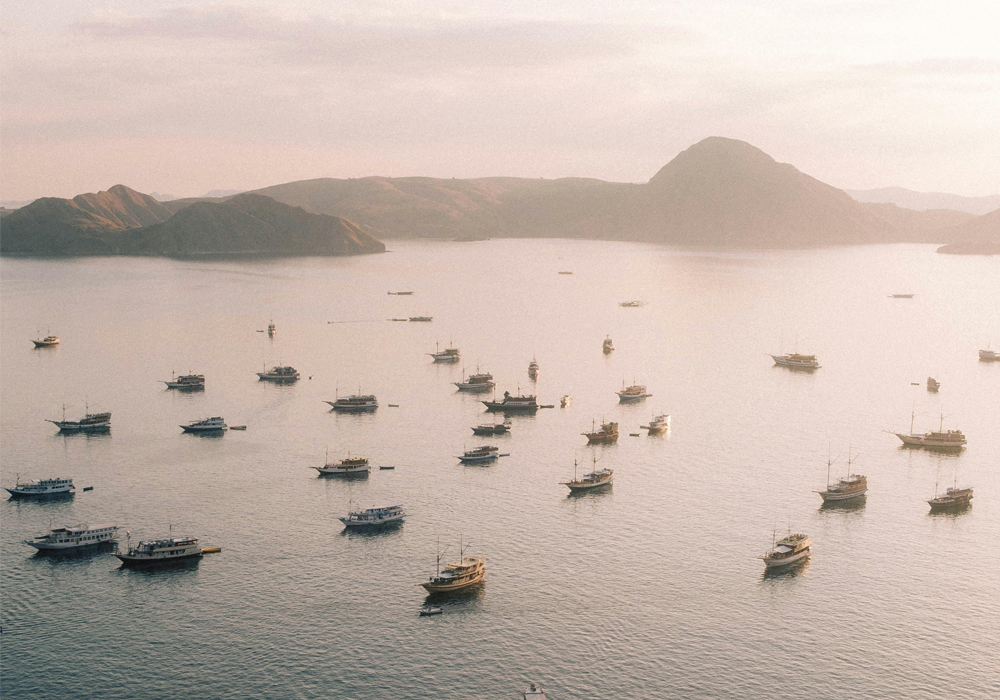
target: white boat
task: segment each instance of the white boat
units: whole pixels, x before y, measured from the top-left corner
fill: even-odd
[[[898,294],[891,294],[889,298],[904,299],[912,299],[915,295],[911,293],[900,293]]]
[[[1000,361],[1000,351],[994,351],[990,349],[984,350],[979,350],[979,360],[986,362]]]
[[[440,547],[438,552],[436,573],[420,585],[431,594],[454,592],[477,584],[484,580],[486,575],[485,559],[481,557],[464,556],[464,545],[460,545],[460,561],[448,563],[442,572],[440,565],[441,556]]]
[[[198,538],[190,537],[169,537],[164,539],[140,541],[136,546],[129,545],[125,552],[116,552],[115,556],[120,559],[125,566],[138,567],[145,567],[161,565],[182,560],[189,560],[201,558],[203,554]]]
[[[483,393],[491,390],[495,385],[491,373],[481,373],[477,366],[477,373],[469,376],[466,380],[463,372],[463,380],[459,382],[453,384],[461,391],[476,393]]]
[[[764,561],[766,568],[775,568],[788,566],[809,556],[811,549],[811,538],[804,534],[791,534],[775,543],[770,551],[758,557]]]
[[[602,350],[604,354],[609,354],[615,350],[612,340],[608,335],[603,342]]]
[[[943,430],[943,413],[941,417],[941,424],[938,431],[932,431],[921,434],[913,433],[913,422],[915,415],[911,413],[911,425],[909,434],[894,433],[905,445],[911,447],[922,447],[930,449],[949,450],[960,450],[967,444],[967,440],[961,430]]]
[[[516,412],[533,412],[537,411],[539,407],[535,396],[513,396],[508,392],[505,391],[503,401],[482,401],[489,411]]]
[[[614,470],[608,469],[596,470],[596,463],[597,459],[595,454],[594,459],[594,466],[592,472],[586,474],[581,478],[577,479],[577,461],[574,459],[574,478],[569,481],[560,483],[568,487],[571,493],[587,491],[611,485],[613,482]]]
[[[571,395],[567,394],[562,397],[560,401],[560,406],[565,409],[571,405],[573,400]]]
[[[300,377],[300,373],[291,366],[276,366],[257,374],[260,380],[282,383],[288,383],[297,381]]]
[[[64,551],[107,543],[115,540],[118,527],[112,524],[103,524],[92,526],[81,524],[76,526],[55,528],[45,535],[36,536],[33,540],[24,540],[24,543],[41,551]]]
[[[23,483],[18,479],[14,487],[4,487],[13,497],[36,497],[40,498],[70,495],[76,492],[72,479],[64,478],[44,479]]]
[[[343,516],[338,519],[348,528],[357,528],[376,527],[401,522],[405,516],[404,508],[400,505],[392,505],[394,506],[375,507],[360,511],[350,512],[347,516]]]
[[[785,367],[792,369],[811,370],[819,369],[820,367],[815,355],[805,355],[797,353],[793,353],[779,356],[769,354],[775,362],[775,365]]]
[[[641,307],[645,305],[645,302],[640,300],[632,300],[630,301],[620,302],[619,305],[620,307],[631,308]]]
[[[90,414],[88,406],[84,417],[76,421],[67,421],[65,418],[65,406],[63,406],[63,420],[59,421],[45,419],[54,424],[63,432],[104,432],[110,429],[111,412],[106,412]]]
[[[378,403],[375,395],[359,395],[361,394],[342,397],[337,397],[335,401],[323,401],[331,406],[334,411],[346,413],[351,413],[374,412],[378,407]]]
[[[368,458],[358,457],[348,457],[336,463],[330,463],[327,456],[324,466],[318,467],[312,467],[322,475],[349,476],[368,476],[371,469]]]
[[[534,356],[532,360],[529,364],[528,369],[528,374],[529,378],[533,380],[537,379],[537,377],[539,370],[539,366]]]
[[[460,353],[459,349],[450,346],[443,351],[440,350],[439,346],[436,342],[436,349],[435,353],[427,353],[433,358],[435,363],[452,363],[460,361]]]
[[[180,425],[185,432],[197,433],[195,432],[225,431],[228,427],[222,417],[211,417],[193,422],[187,425]]]
[[[482,463],[496,461],[499,455],[499,448],[494,446],[485,445],[465,452],[462,456],[456,457],[463,463]]]
[[[172,380],[164,382],[168,388],[174,389],[193,390],[205,388],[205,375],[195,374],[188,375],[172,376]]]
[[[31,340],[34,344],[35,348],[47,347],[51,347],[60,344],[60,339],[56,336],[50,335],[42,339]]]
[[[860,498],[866,495],[868,489],[866,476],[853,474],[851,468],[852,460],[849,447],[848,468],[848,473],[845,477],[832,484],[830,480],[831,469],[833,461],[828,457],[828,473],[826,490],[816,491],[825,502],[837,502]]]
[[[530,683],[528,687],[523,692],[523,700],[546,700],[546,697],[541,686],[535,683]]]
[[[619,397],[621,403],[627,403],[640,401],[653,395],[648,393],[645,386],[634,384],[626,388],[623,380],[621,391],[616,392]]]
[[[419,616],[432,616],[439,615],[443,613],[443,609],[439,607],[425,606],[420,609]]]
[[[649,424],[640,426],[641,429],[647,430],[649,434],[659,434],[667,431],[670,427],[671,419],[669,414],[661,414],[652,417]]]

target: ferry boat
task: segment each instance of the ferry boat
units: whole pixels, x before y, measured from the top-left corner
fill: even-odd
[[[535,396],[512,396],[509,392],[505,391],[503,401],[482,401],[489,411],[516,412],[536,412],[539,408]]]
[[[434,318],[430,316],[417,316],[415,317],[410,317],[407,319],[411,322],[431,322]]]
[[[284,383],[296,382],[300,377],[300,373],[291,366],[276,366],[270,369],[272,370],[256,373],[260,380]]]
[[[811,548],[811,538],[806,534],[790,534],[773,545],[772,549],[759,557],[764,562],[767,569],[787,566],[809,556]]]
[[[507,422],[494,424],[481,424],[478,426],[472,428],[473,434],[483,436],[496,435],[504,435],[510,431],[510,423],[508,420]]]
[[[821,367],[818,362],[815,355],[805,355],[797,353],[777,356],[775,355],[770,355],[774,361],[775,365],[785,367],[792,369],[809,370],[819,369]]]
[[[378,403],[375,395],[359,395],[361,394],[342,397],[337,397],[335,401],[325,401],[334,411],[344,413],[351,413],[374,412],[378,407]]]
[[[347,528],[366,528],[375,527],[402,522],[405,516],[404,510],[401,505],[392,505],[394,506],[375,507],[360,511],[355,511],[339,518]]]
[[[481,373],[477,366],[477,373],[469,376],[466,380],[463,369],[463,380],[459,382],[453,384],[461,391],[476,393],[482,393],[490,391],[495,385],[493,377],[490,373]]]
[[[529,378],[533,380],[537,379],[537,377],[539,370],[539,366],[534,356],[532,360],[529,364],[528,369],[528,374]]]
[[[276,327],[272,319],[267,328],[267,333],[269,338],[273,338],[276,332]]]
[[[427,353],[433,358],[435,363],[451,363],[458,362],[460,358],[460,353],[458,349],[451,346],[442,351],[441,352],[439,346],[436,342],[436,349],[435,353]]]
[[[588,444],[605,444],[616,443],[619,437],[618,422],[611,422],[603,423],[598,431],[592,420],[592,432],[581,433],[588,438]]]
[[[670,427],[671,417],[667,414],[661,414],[652,417],[648,425],[641,425],[640,428],[648,431],[648,434],[659,434],[667,431]]]
[[[927,391],[937,393],[940,387],[940,383],[932,377],[928,377],[926,385]]]
[[[619,397],[621,403],[637,402],[653,395],[648,393],[645,386],[634,384],[626,388],[623,380],[622,391],[616,392]]]
[[[115,556],[121,560],[124,566],[137,567],[147,567],[166,564],[182,560],[200,559],[203,555],[198,538],[190,537],[169,537],[164,539],[141,541],[135,546],[128,545],[125,552],[116,552]]]
[[[840,479],[835,483],[831,483],[830,476],[832,461],[828,456],[828,465],[827,486],[825,490],[815,492],[820,495],[824,502],[839,502],[864,497],[868,489],[866,476],[852,474],[851,469],[852,458],[849,450],[848,465],[848,473],[846,477]]]
[[[442,572],[440,565],[441,554],[439,550],[437,557],[437,567],[435,575],[430,576],[428,580],[420,584],[430,594],[454,592],[464,589],[479,583],[485,579],[486,574],[485,559],[481,557],[464,556],[464,546],[460,546],[460,561],[448,563]]]
[[[197,433],[197,432],[220,431],[224,431],[229,428],[222,417],[211,417],[193,422],[187,425],[180,425],[185,432]]]
[[[324,466],[318,467],[312,467],[322,475],[351,476],[368,476],[371,470],[368,458],[358,457],[350,457],[343,459],[337,463],[330,463],[327,455]]]
[[[602,349],[604,354],[609,354],[615,350],[612,340],[608,335],[603,342],[603,346]]]
[[[959,489],[955,487],[948,487],[944,494],[938,495],[935,488],[935,497],[927,501],[930,507],[930,512],[936,512],[963,509],[971,505],[971,500],[973,496],[973,488],[967,488]]]
[[[592,472],[586,474],[581,478],[577,478],[577,461],[574,459],[574,476],[572,480],[560,483],[568,487],[571,493],[587,491],[611,485],[613,482],[614,470],[608,469],[596,470],[596,456],[595,454],[593,464],[594,464]]]
[[[535,683],[530,683],[528,687],[523,692],[523,700],[547,700],[543,690],[541,686]]]
[[[895,433],[906,447],[919,447],[942,450],[960,450],[967,444],[967,440],[961,430],[943,430],[943,413],[941,417],[941,424],[938,431],[932,431],[921,434],[913,434],[913,421],[916,414],[911,414],[910,434]]]
[[[14,487],[4,487],[13,498],[26,497],[33,497],[40,498],[71,495],[76,491],[71,478],[63,478],[45,479],[22,483],[18,478]]]
[[[499,448],[494,446],[485,445],[474,449],[465,451],[458,459],[464,464],[493,462],[499,457]]]
[[[50,335],[42,339],[37,339],[30,341],[34,343],[35,348],[50,347],[60,344],[60,339],[56,336]]]
[[[205,375],[195,374],[190,375],[182,375],[178,376],[172,375],[172,380],[164,382],[168,388],[173,389],[192,390],[205,389]]]
[[[1000,361],[1000,351],[994,351],[990,349],[980,350],[978,352],[980,361],[989,362]]]
[[[94,413],[90,413],[88,406],[84,417],[76,421],[67,421],[65,418],[65,405],[63,408],[63,420],[59,421],[45,419],[57,426],[61,432],[104,432],[110,429],[111,412]]]
[[[31,540],[23,540],[24,543],[41,551],[64,551],[97,545],[114,541],[118,528],[112,524],[103,524],[92,526],[82,524],[72,527],[61,527],[53,529],[47,534],[38,536]]]

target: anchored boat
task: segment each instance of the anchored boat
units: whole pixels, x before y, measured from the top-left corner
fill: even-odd
[[[532,360],[529,364],[528,369],[528,375],[531,380],[536,380],[539,370],[539,366],[534,356]]]
[[[367,458],[359,457],[355,458],[351,457],[346,458],[337,463],[329,463],[328,454],[324,466],[318,467],[311,467],[318,471],[321,475],[346,476],[362,476],[367,477],[370,472],[370,464]]]
[[[642,385],[634,384],[626,388],[623,380],[621,391],[616,392],[619,397],[621,403],[628,403],[640,401],[653,395],[646,391],[646,386]]]
[[[192,422],[187,425],[180,425],[185,432],[195,433],[204,432],[220,432],[228,429],[227,425],[222,417],[211,417]]]
[[[1000,351],[994,351],[990,349],[980,350],[978,352],[980,361],[989,362],[1000,361]]]
[[[618,422],[602,422],[600,429],[596,429],[596,426],[592,420],[592,432],[581,433],[588,438],[588,444],[605,444],[616,443],[619,437]]]
[[[778,356],[769,354],[774,361],[775,365],[785,367],[790,369],[807,370],[807,371],[821,368],[818,362],[815,355],[805,355],[797,353]]]
[[[514,412],[529,412],[533,413],[537,411],[539,407],[535,396],[512,396],[509,392],[505,391],[503,401],[482,401],[489,411]]]
[[[203,555],[203,550],[199,546],[199,538],[189,537],[169,537],[164,539],[140,541],[136,546],[130,545],[130,536],[129,543],[125,552],[116,552],[115,556],[121,560],[124,566],[135,567],[150,567],[167,564],[183,560],[189,560],[200,559]]]
[[[479,583],[485,579],[486,574],[485,559],[481,557],[464,556],[464,545],[460,545],[460,561],[448,563],[442,571],[440,567],[441,555],[440,549],[437,556],[437,567],[435,575],[430,576],[428,581],[419,584],[431,594],[453,592],[464,589]]]
[[[840,502],[863,497],[868,492],[866,476],[852,474],[851,469],[852,459],[849,448],[848,467],[848,473],[846,477],[839,479],[836,483],[831,483],[830,476],[833,461],[828,457],[828,465],[827,486],[825,490],[816,492],[821,496],[824,502]]]
[[[168,388],[172,389],[191,390],[199,390],[205,388],[205,376],[198,374],[183,375],[177,376],[172,374],[172,380],[164,382]]]
[[[374,412],[378,407],[378,403],[375,395],[362,395],[358,394],[344,397],[337,397],[335,401],[325,401],[334,411],[344,413],[353,413]]]
[[[42,339],[32,340],[35,348],[50,347],[60,344],[60,339],[56,336],[50,335]]]
[[[443,351],[440,351],[439,344],[436,342],[436,349],[435,353],[427,353],[433,358],[435,363],[451,363],[458,362],[460,358],[460,353],[459,349],[455,348],[451,345]]]
[[[118,527],[112,524],[103,524],[92,526],[81,524],[73,527],[60,527],[51,530],[48,534],[37,536],[31,540],[23,540],[24,543],[41,551],[62,551],[82,548],[107,543],[115,540]]]
[[[604,354],[609,354],[615,350],[612,340],[608,335],[603,342],[603,346],[602,349]]]
[[[487,424],[482,424],[472,428],[473,433],[480,436],[503,435],[510,431],[510,421],[503,422],[505,423]]]
[[[463,464],[469,464],[484,463],[496,461],[499,455],[499,448],[495,446],[484,445],[472,450],[465,451],[462,456],[457,457]]]
[[[394,506],[375,507],[360,511],[350,512],[347,516],[343,516],[338,519],[348,528],[372,528],[402,522],[405,516],[404,510],[401,505],[392,505]]]
[[[789,535],[773,544],[772,549],[760,557],[768,569],[788,566],[809,556],[811,548],[811,539],[808,535],[796,533]]]
[[[661,414],[652,417],[648,425],[640,425],[640,429],[646,429],[650,435],[663,433],[670,428],[670,416],[667,414]]]
[[[574,478],[570,481],[560,483],[567,486],[571,493],[593,490],[594,489],[609,486],[613,483],[614,470],[608,469],[596,470],[596,463],[597,459],[594,454],[592,472],[586,474],[581,478],[577,479],[577,461],[574,459]]]
[[[905,446],[941,450],[953,450],[957,451],[963,449],[968,441],[961,430],[943,430],[943,413],[941,419],[939,431],[932,431],[921,434],[913,434],[913,421],[916,413],[911,413],[911,425],[909,434],[895,433]]]
[[[69,478],[44,479],[25,483],[20,482],[19,475],[14,487],[5,487],[12,497],[31,497],[40,498],[72,495],[75,491],[73,480]]]
[[[490,373],[481,373],[477,366],[477,372],[466,379],[463,368],[463,380],[459,382],[453,384],[461,391],[476,393],[482,393],[490,391],[495,385],[493,377]]]
[[[274,366],[271,370],[262,372],[257,374],[260,380],[282,383],[289,383],[297,381],[300,377],[300,373],[291,366]]]
[[[104,432],[110,430],[111,412],[93,413],[89,413],[89,406],[88,406],[84,417],[76,421],[67,421],[65,418],[65,406],[63,406],[63,420],[59,421],[51,420],[46,421],[54,424],[63,432]]]

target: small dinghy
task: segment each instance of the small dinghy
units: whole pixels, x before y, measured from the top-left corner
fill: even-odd
[[[420,616],[428,616],[439,615],[443,613],[442,608],[438,607],[424,607],[420,609]]]

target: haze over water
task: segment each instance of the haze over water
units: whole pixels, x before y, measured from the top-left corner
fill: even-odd
[[[937,255],[931,246],[862,247],[790,252],[696,252],[605,242],[504,240],[469,243],[389,242],[390,253],[363,257],[199,262],[152,259],[1,260],[3,318],[0,375],[2,482],[70,475],[79,491],[71,502],[2,502],[3,686],[10,698],[516,698],[528,681],[541,682],[550,698],[985,698],[998,693],[1000,538],[1000,363],[978,363],[977,349],[1000,344],[999,259]],[[223,549],[190,568],[152,572],[122,570],[114,556],[38,557],[21,540],[47,531],[54,524],[115,522],[139,538],[188,533]],[[557,407],[513,420],[512,434],[488,440],[510,454],[489,467],[461,467],[454,456],[480,443],[469,427],[491,419],[476,396],[455,392],[464,366],[432,364],[435,341],[460,347],[466,372],[492,371],[499,392],[524,390]],[[417,617],[439,536],[446,560],[457,558],[459,537],[487,561],[488,578],[479,593],[446,600],[442,617]],[[569,499],[562,482],[595,454],[580,434],[602,418],[621,423],[619,444],[595,452],[616,475],[612,490]],[[820,509],[829,446],[842,476],[850,444],[871,491],[858,509]],[[790,527],[813,536],[812,561],[792,573],[765,577],[757,556]],[[888,429],[908,431],[912,410],[916,429],[961,428],[970,446],[958,456],[903,449]],[[409,516],[397,531],[345,535],[337,518],[350,509],[402,502]],[[338,459],[351,453],[397,469],[352,482],[316,478],[325,450]],[[114,412],[110,436],[60,436],[46,418],[79,417],[86,404]],[[925,500],[956,478],[976,488],[972,509],[957,516],[930,516]],[[321,401],[360,390],[377,394],[381,406],[373,416],[337,416]],[[180,424],[216,414],[249,428],[214,439],[181,434]],[[776,368],[764,353],[792,352],[816,353],[823,368],[809,375]],[[167,390],[160,381],[190,370],[207,375],[207,390],[192,395]],[[304,378],[290,387],[258,382],[254,373],[275,364],[295,365]],[[654,394],[643,405],[619,406],[614,391],[634,379]],[[655,411],[673,415],[670,434],[651,438],[637,428]],[[32,350],[37,331],[61,336],[57,349]],[[430,324],[388,322],[388,318],[432,314]],[[542,368],[536,384],[526,377],[533,356]],[[937,395],[923,389],[928,375],[943,383]],[[600,342],[610,333],[617,350],[605,357]],[[271,318],[278,328],[273,341],[261,332]],[[629,298],[647,301],[641,309],[617,306]]]

